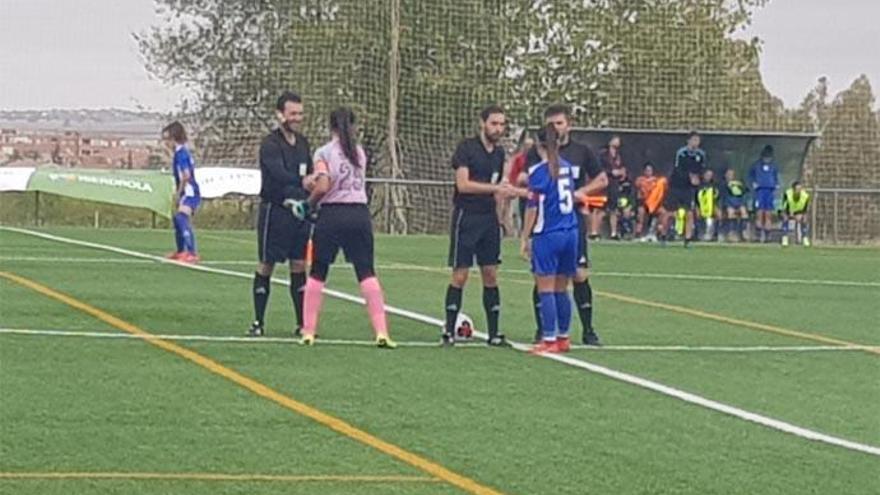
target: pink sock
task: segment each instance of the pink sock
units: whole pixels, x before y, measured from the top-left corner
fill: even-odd
[[[387,335],[388,331],[386,318],[383,292],[378,280],[376,277],[371,277],[364,280],[360,283],[361,293],[366,301],[366,305],[372,324],[374,331],[377,336],[382,335]]]
[[[304,292],[303,309],[304,313],[303,318],[303,327],[302,332],[304,335],[315,336],[317,324],[322,303],[324,283],[314,278],[309,277],[306,283]]]

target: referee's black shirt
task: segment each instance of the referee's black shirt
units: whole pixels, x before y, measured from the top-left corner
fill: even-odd
[[[260,148],[259,156],[262,182],[260,196],[263,201],[280,205],[287,198],[304,199],[310,194],[303,188],[302,179],[313,171],[313,165],[310,147],[307,139],[302,134],[295,132],[295,145],[290,145],[280,129],[276,129],[265,138]]]
[[[497,144],[491,152],[486,150],[480,137],[474,137],[463,140],[458,146],[452,159],[452,168],[456,170],[461,167],[467,167],[469,171],[469,180],[476,182],[496,184],[502,179],[505,156],[504,150]],[[455,208],[474,213],[490,213],[496,211],[496,202],[493,194],[478,194],[460,193],[456,186],[453,200]]]
[[[559,149],[559,155],[574,167],[579,167],[579,172],[574,184],[575,189],[581,188],[587,183],[588,179],[596,178],[603,170],[592,150],[587,146],[569,139],[569,141]],[[535,165],[543,161],[534,146],[529,152],[527,156],[527,168]]]

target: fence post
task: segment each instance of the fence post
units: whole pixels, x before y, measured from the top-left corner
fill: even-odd
[[[384,219],[387,234],[392,234],[391,221],[392,216],[390,211],[391,207],[391,187],[389,182],[386,182],[384,185],[383,199]]]
[[[94,228],[99,230],[100,226],[100,215],[99,210],[96,209],[94,212]]]
[[[814,237],[814,240],[818,240],[817,210],[818,198],[818,187],[814,184],[812,192],[812,198],[810,206],[811,211],[810,214],[810,223],[809,227],[811,235]]]
[[[157,227],[157,215],[155,211],[154,211],[152,212],[151,213],[151,226],[154,231]]]
[[[838,212],[839,200],[838,202],[839,194],[836,190],[833,193],[833,224],[832,228],[833,236],[833,240],[834,244],[838,244]]]
[[[34,225],[38,227],[40,226],[40,191],[36,191],[35,194],[34,220]]]

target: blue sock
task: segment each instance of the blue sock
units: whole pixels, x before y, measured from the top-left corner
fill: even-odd
[[[173,224],[175,236],[176,248],[176,252],[180,253],[180,252],[184,251],[184,242],[182,234],[182,228],[178,218],[179,213],[173,217]]]
[[[180,227],[181,236],[183,243],[183,249],[188,252],[195,253],[195,241],[188,215],[178,212],[175,216],[175,221]]]
[[[784,220],[782,224],[783,228],[783,234],[788,236],[790,227],[790,223],[788,220]]]
[[[555,294],[551,292],[540,292],[539,296],[541,303],[541,320],[542,338],[546,341],[555,341],[556,337],[557,317],[557,311],[555,298]]]
[[[805,222],[801,222],[800,225],[802,238],[805,238],[809,236],[809,225]]]
[[[558,322],[559,336],[563,337],[567,337],[569,333],[572,316],[572,303],[567,291],[554,293]]]

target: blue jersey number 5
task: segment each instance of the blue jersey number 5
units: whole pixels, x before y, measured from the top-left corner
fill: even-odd
[[[573,195],[571,189],[571,181],[569,177],[560,177],[557,182],[558,186],[559,200],[560,205],[559,206],[561,213],[566,214],[573,212]]]

